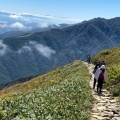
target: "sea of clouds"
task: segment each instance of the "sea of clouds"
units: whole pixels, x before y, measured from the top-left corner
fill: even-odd
[[[2,11],[0,11],[0,18],[1,16],[0,23],[0,33],[8,32],[9,31],[20,30],[25,31],[29,31],[35,28],[45,28],[49,26],[50,25],[54,24],[59,26],[59,24],[65,23],[70,24],[77,23],[81,21],[80,19],[76,19],[70,18],[60,17],[47,15],[43,15],[33,14],[23,13],[19,14],[10,12]]]
[[[10,52],[14,52],[20,54],[24,53],[25,52],[29,52],[29,53],[34,51],[32,50],[35,50],[41,55],[49,59],[51,58],[51,55],[56,53],[55,50],[54,50],[49,47],[38,43],[33,41],[29,41],[29,43],[28,43],[23,46],[18,50],[16,51],[12,51],[9,46],[3,43],[3,40],[0,40],[0,56],[4,56],[5,54],[9,54]]]

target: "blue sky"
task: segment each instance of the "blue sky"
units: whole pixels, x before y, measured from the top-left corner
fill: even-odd
[[[22,13],[37,14],[44,15],[48,15],[56,17],[62,17],[67,19],[67,18],[72,20],[72,19],[77,22],[85,20],[89,20],[98,17],[107,18],[107,19],[116,17],[120,17],[120,0],[0,0],[0,10],[8,11],[9,12]]]

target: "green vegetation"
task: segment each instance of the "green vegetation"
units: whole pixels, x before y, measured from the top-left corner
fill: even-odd
[[[105,87],[114,95],[112,96],[120,96],[120,46],[118,46],[118,47],[107,50],[105,50],[96,55],[93,59],[92,61],[94,64],[98,61],[97,60],[101,59],[99,60],[104,60],[106,63],[107,68],[108,72],[108,80],[106,84],[105,83]]]
[[[86,66],[80,61],[77,60],[72,63],[62,67],[56,69],[44,75],[37,77],[32,80],[25,83],[16,85],[10,88],[5,93],[5,89],[1,93],[2,96],[5,96],[1,98],[1,105],[0,116],[1,120],[16,120],[20,119],[25,120],[29,120],[33,119],[38,120],[38,119],[43,120],[86,120],[90,119],[90,111],[92,104],[92,97],[91,90],[89,85],[89,81],[91,77],[91,76],[88,71]],[[2,94],[6,93],[6,95]]]

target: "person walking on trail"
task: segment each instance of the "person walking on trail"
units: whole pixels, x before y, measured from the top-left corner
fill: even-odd
[[[103,62],[102,60],[101,65],[106,65],[104,60]]]
[[[100,94],[101,94],[103,84],[107,79],[107,72],[105,66],[106,65],[103,65],[99,68],[98,68],[95,74],[95,78],[97,81],[98,82],[97,87],[97,93]]]
[[[88,52],[87,57],[87,62],[90,63],[91,61],[91,56]]]
[[[101,65],[106,65],[103,63],[106,63],[102,61],[102,62],[99,60],[98,60],[93,70],[93,74],[95,74],[97,70],[97,69],[101,67]],[[96,85],[96,80],[94,76],[93,88],[94,90]]]
[[[94,89],[95,89],[96,83],[96,78],[94,76],[93,88]],[[97,67],[93,70],[93,74],[95,74],[98,68],[100,68],[99,64],[98,66],[95,66]]]
[[[94,68],[93,73],[94,75],[99,67],[100,69],[101,64],[100,60],[98,60]]]

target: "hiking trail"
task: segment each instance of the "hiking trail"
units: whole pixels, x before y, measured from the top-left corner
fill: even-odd
[[[93,64],[89,64],[86,62],[83,63],[88,67],[89,71],[92,76],[91,80],[90,81],[90,85],[92,90],[92,94],[94,99],[93,107],[91,111],[91,119],[89,120],[120,120],[120,104],[116,98],[112,97],[112,96],[106,89],[102,89],[102,93],[100,96],[96,91],[97,86],[96,86],[94,91],[93,88],[94,74],[92,72],[94,68],[94,65]]]

